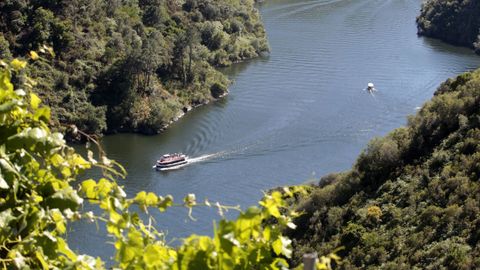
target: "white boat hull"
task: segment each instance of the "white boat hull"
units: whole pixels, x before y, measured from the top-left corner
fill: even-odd
[[[184,161],[172,163],[167,165],[163,165],[157,164],[155,165],[155,169],[161,171],[172,170],[177,169],[181,167],[182,167],[188,163],[187,159],[186,161],[185,159]]]

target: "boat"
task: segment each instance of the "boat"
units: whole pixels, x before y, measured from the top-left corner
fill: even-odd
[[[366,90],[370,91],[368,92],[376,91],[376,90],[373,83],[372,84],[371,82],[367,84],[367,89]]]
[[[184,165],[188,163],[187,156],[184,154],[179,153],[176,153],[172,154],[165,154],[158,160],[157,161],[154,167],[158,170],[163,170],[172,169],[182,165]]]

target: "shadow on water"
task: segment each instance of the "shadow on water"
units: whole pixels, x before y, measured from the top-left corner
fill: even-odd
[[[232,80],[235,80],[236,77],[246,69],[250,66],[257,64],[266,63],[268,63],[270,57],[269,53],[259,57],[259,58],[247,60],[242,62],[236,63],[230,66],[226,67],[219,68],[220,71],[226,75]]]
[[[430,38],[428,37],[418,36],[419,39],[422,40],[423,44],[429,48],[437,52],[443,53],[447,53],[452,55],[470,57],[478,57],[478,55],[476,55],[472,49],[465,47],[452,45],[444,42],[438,39]],[[473,67],[478,69],[478,66]]]

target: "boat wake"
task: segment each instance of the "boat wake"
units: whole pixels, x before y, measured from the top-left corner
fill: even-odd
[[[188,158],[188,164],[190,164],[202,162],[210,160],[224,155],[226,153],[224,152],[217,152],[219,153],[207,154],[192,158]]]

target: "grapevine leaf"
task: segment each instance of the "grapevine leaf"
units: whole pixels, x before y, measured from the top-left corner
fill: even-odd
[[[60,211],[57,209],[53,209],[51,212],[51,216],[56,225],[56,228],[58,232],[62,234],[66,232],[66,228],[64,218]]]
[[[20,60],[16,58],[12,60],[11,63],[10,63],[13,68],[17,71],[18,71],[26,67],[27,63],[24,61]]]
[[[77,260],[77,256],[76,255],[68,246],[64,239],[57,237],[58,249],[59,252],[65,254],[71,261],[75,261]]]
[[[0,228],[9,228],[9,223],[13,220],[15,219],[12,213],[11,209],[8,209],[1,212],[0,213]]]
[[[135,199],[134,199],[136,203],[138,203],[140,205],[145,205],[147,194],[145,191],[143,191],[139,192],[136,196]]]
[[[277,255],[281,255],[281,254],[289,258],[291,257],[292,251],[290,248],[291,243],[292,241],[286,237],[282,236],[281,236],[271,244],[274,251]]]
[[[34,51],[30,51],[29,55],[32,60],[37,60],[39,57],[39,55]]]
[[[81,190],[85,193],[86,197],[92,199],[96,198],[95,187],[96,187],[96,183],[94,180],[90,179],[82,182],[81,186]]]
[[[13,91],[13,85],[10,81],[11,77],[10,72],[7,70],[2,71],[4,72],[0,72],[0,89],[6,91]]]
[[[150,268],[155,266],[158,265],[159,261],[158,259],[162,256],[162,251],[160,247],[155,245],[149,245],[145,250],[145,251],[143,255],[143,259],[147,267]]]
[[[0,174],[0,189],[9,189],[9,185],[8,184],[3,177],[4,176]]]
[[[12,101],[8,102],[7,102],[0,105],[0,113],[5,113],[11,111],[16,105],[16,103]]]
[[[163,212],[169,207],[173,205],[173,197],[171,195],[167,195],[159,204],[159,206],[158,206],[160,211]]]
[[[40,106],[39,105],[41,102],[40,98],[35,94],[34,93],[30,93],[30,104],[33,109],[36,109]]]
[[[49,267],[43,256],[43,255],[40,251],[36,251],[36,253],[35,253],[37,258],[40,262],[42,266],[42,269],[47,270],[49,269]]]
[[[154,194],[155,193],[149,192],[146,197],[145,200],[145,204],[148,206],[152,206],[157,204],[158,202],[158,197]]]

